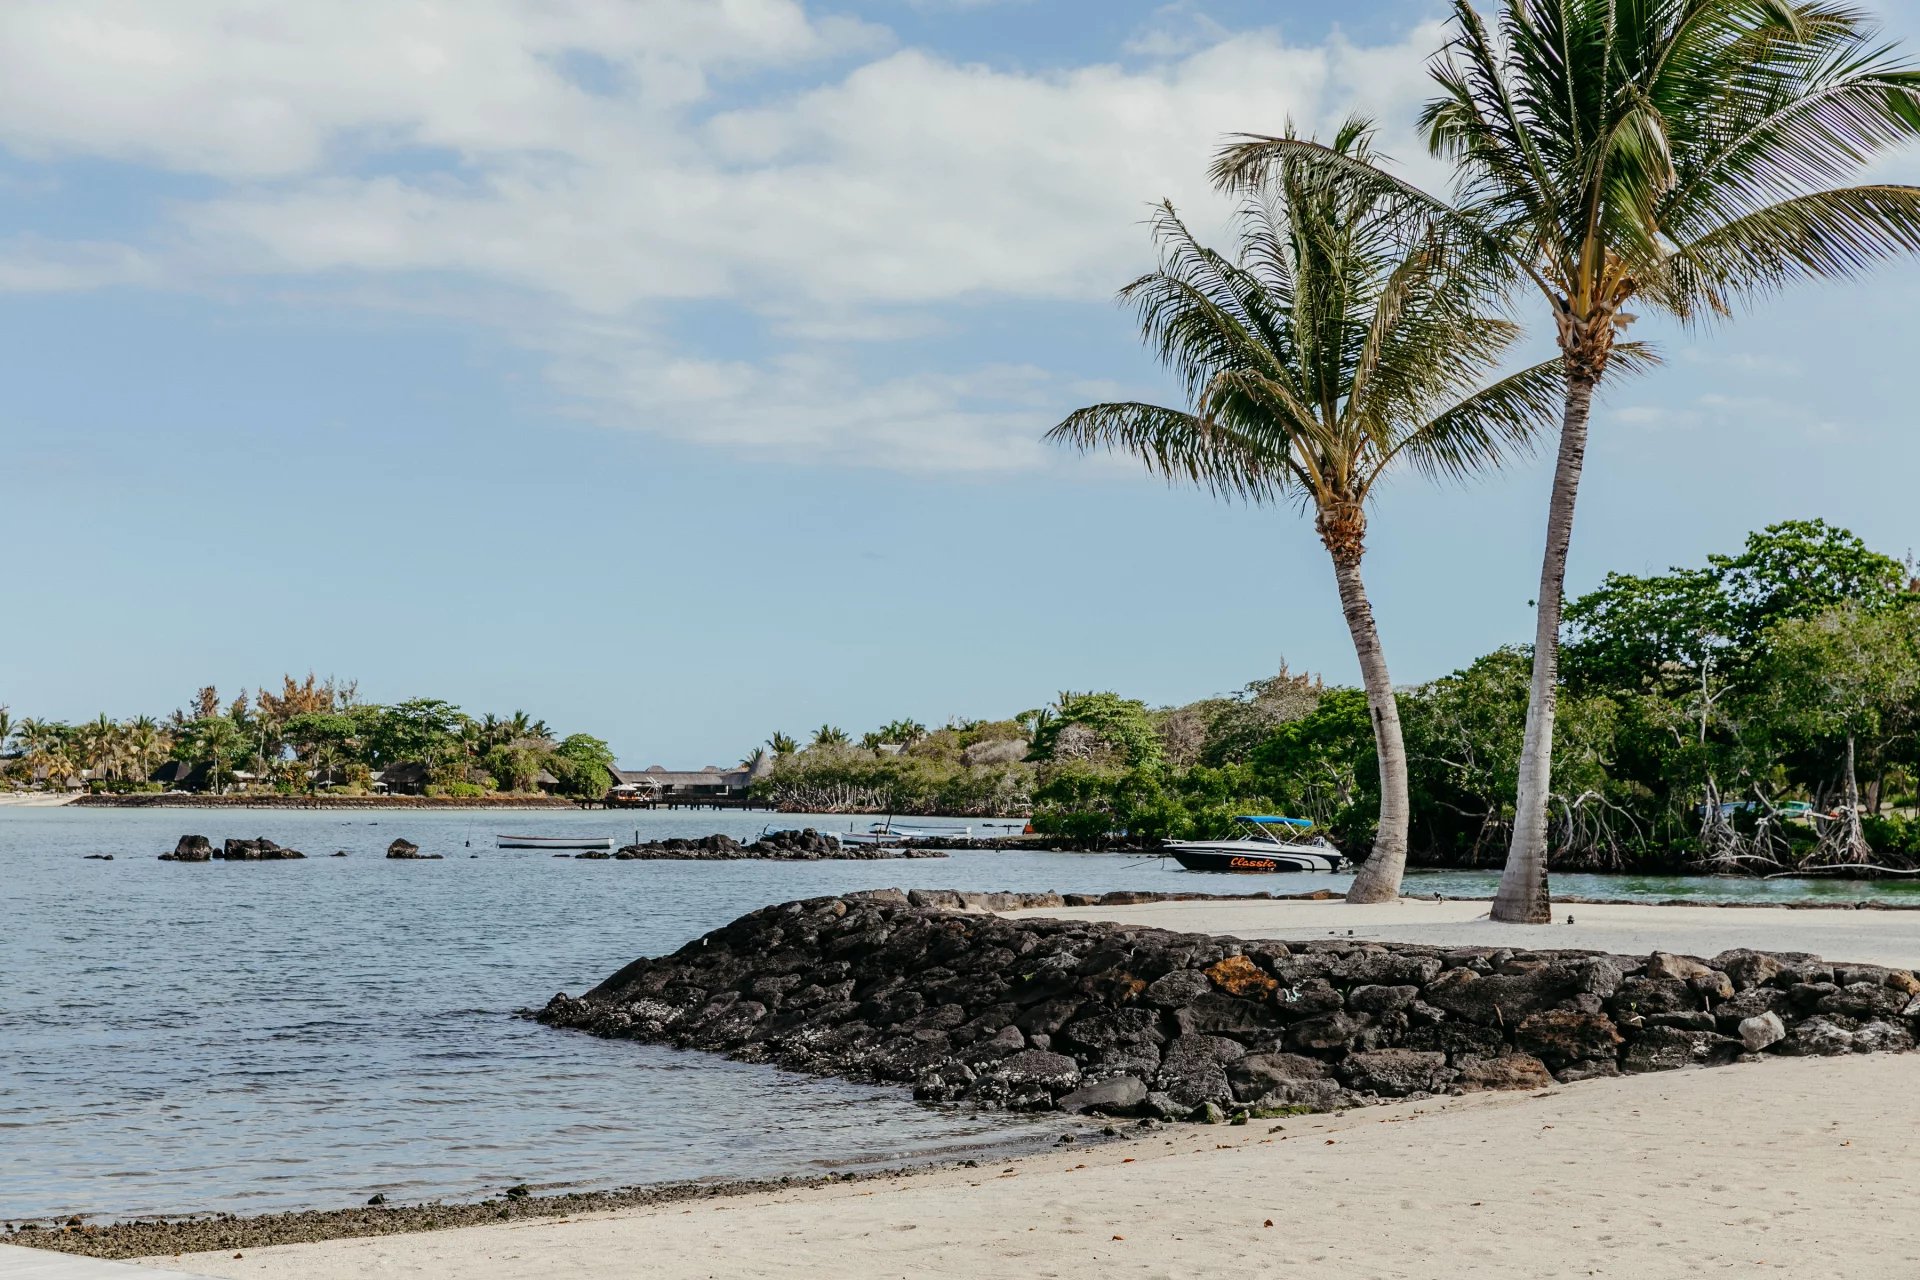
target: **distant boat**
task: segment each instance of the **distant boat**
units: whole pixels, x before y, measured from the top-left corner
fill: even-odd
[[[1263,815],[1240,815],[1236,819],[1247,834],[1241,838],[1210,841],[1171,841],[1165,846],[1168,854],[1189,871],[1241,873],[1330,872],[1341,870],[1345,857],[1322,837],[1306,837],[1315,824],[1305,819]]]
[[[956,828],[931,828],[895,826],[890,819],[883,823],[874,823],[864,832],[850,830],[843,833],[830,833],[843,844],[875,846],[891,846],[901,844],[908,840],[951,840],[969,843],[973,837],[971,826]]]
[[[496,847],[506,849],[593,849],[610,850],[615,847],[615,840],[609,837],[511,835],[496,835]]]

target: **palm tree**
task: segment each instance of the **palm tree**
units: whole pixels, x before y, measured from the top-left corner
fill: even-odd
[[[896,720],[882,727],[879,731],[884,737],[885,742],[902,746],[911,746],[927,736],[926,726],[909,717]]]
[[[769,738],[766,745],[771,751],[775,758],[782,758],[793,754],[798,751],[799,745],[796,739],[782,732],[776,731]]]
[[[1048,436],[1085,449],[1104,446],[1132,451],[1161,476],[1255,503],[1291,499],[1310,509],[1328,554],[1366,689],[1377,748],[1382,800],[1374,847],[1349,892],[1351,902],[1377,902],[1397,897],[1406,859],[1410,815],[1406,763],[1396,699],[1362,575],[1368,504],[1380,479],[1398,464],[1439,476],[1463,477],[1490,466],[1550,424],[1562,382],[1556,361],[1488,383],[1496,363],[1518,336],[1517,325],[1488,313],[1482,281],[1461,263],[1433,218],[1407,218],[1398,201],[1355,185],[1326,181],[1304,164],[1281,162],[1238,214],[1238,255],[1231,259],[1198,243],[1167,204],[1152,221],[1162,264],[1120,293],[1137,311],[1145,339],[1182,379],[1192,409],[1185,411],[1138,403],[1102,404],[1079,410]],[[1371,125],[1355,119],[1341,128],[1329,149],[1336,155],[1367,162]]]
[[[120,771],[122,760],[119,726],[102,711],[96,719],[82,727],[77,736],[80,766],[98,777],[111,777]]]
[[[1920,136],[1920,73],[1895,60],[1858,11],[1810,0],[1503,0],[1495,36],[1467,0],[1454,0],[1454,36],[1432,70],[1441,91],[1421,116],[1431,149],[1459,166],[1453,209],[1374,168],[1285,139],[1249,138],[1221,154],[1217,175],[1250,184],[1283,157],[1418,205],[1546,297],[1567,377],[1539,591],[1531,689],[1509,858],[1491,914],[1496,920],[1541,923],[1549,918],[1546,840],[1564,574],[1594,392],[1615,363],[1631,304],[1655,308],[1686,323],[1710,320],[1793,281],[1854,276],[1893,254],[1920,250],[1920,187],[1878,184],[1831,188],[1876,156]]]
[[[151,773],[157,760],[165,754],[169,746],[166,736],[151,717],[143,715],[130,722],[125,728],[124,739],[128,759],[137,771],[139,779],[144,779]]]
[[[815,731],[810,745],[817,747],[842,747],[850,745],[851,739],[846,730],[830,725],[824,725]]]

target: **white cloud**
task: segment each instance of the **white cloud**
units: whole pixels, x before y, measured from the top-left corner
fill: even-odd
[[[796,0],[333,0],[318,4],[281,0],[9,0],[0,19],[0,139],[30,154],[75,151],[228,176],[294,174],[317,168],[341,145],[445,147],[475,157],[548,149],[567,151],[639,124],[646,113],[700,101],[711,78],[874,47],[884,32],[843,18],[813,19]],[[608,67],[622,86],[617,95],[597,94],[567,74],[568,55],[586,55]]]
[[[1230,32],[1207,14],[1192,0],[1176,0],[1157,9],[1143,27],[1125,45],[1126,52],[1147,57],[1172,57],[1185,55],[1229,39]]]
[[[644,425],[646,429],[675,439],[786,460],[881,467],[895,470],[976,473],[1031,469],[1050,455],[1039,438],[1059,417],[1051,407],[1080,391],[1043,368],[1015,365],[989,365],[953,371],[921,371],[865,380],[831,354],[789,352],[762,362],[700,358],[657,345],[652,334],[615,325],[577,327],[552,333],[543,344],[551,356],[548,373],[555,386],[577,402],[580,413],[613,427]]]
[[[294,278],[435,279],[534,300],[557,319],[533,344],[553,353],[556,384],[598,402],[597,419],[704,439],[736,449],[956,468],[1032,465],[1063,384],[1054,375],[985,370],[959,378],[935,335],[966,321],[954,305],[1006,300],[1104,301],[1150,254],[1141,224],[1149,201],[1171,195],[1205,227],[1225,211],[1203,182],[1207,158],[1228,132],[1325,127],[1356,107],[1403,124],[1425,90],[1424,59],[1442,38],[1431,24],[1386,47],[1289,44],[1275,32],[1218,33],[1151,64],[1022,73],[894,48],[877,28],[808,13],[794,0],[396,0],[308,5],[287,0],[16,0],[0,19],[0,139],[20,154],[108,156],[220,179],[216,194],[178,205],[160,239],[177,269]],[[692,301],[736,309],[742,326],[775,342],[774,355],[746,363],[670,337],[677,304]],[[880,340],[914,360],[877,381],[858,377],[845,345]],[[771,93],[753,74],[812,64],[812,83]],[[1409,134],[1384,139],[1402,158],[1415,155]]]
[[[166,283],[166,269],[147,254],[121,243],[77,241],[49,242],[33,237],[18,237],[0,244],[0,293],[38,293],[78,291],[125,285],[154,286]]]
[[[1688,433],[1706,431],[1754,441],[1765,439],[1821,441],[1852,433],[1852,427],[1820,417],[1818,411],[1806,405],[1777,397],[1704,392],[1687,399],[1653,404],[1630,404],[1608,410],[1608,417],[1640,431],[1654,433]],[[1645,442],[1621,443],[1617,446],[1640,451]]]

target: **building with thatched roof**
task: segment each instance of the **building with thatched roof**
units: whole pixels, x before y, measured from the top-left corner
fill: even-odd
[[[748,767],[725,770],[713,764],[698,770],[669,770],[657,764],[642,770],[614,769],[616,787],[629,787],[661,799],[742,799],[756,776]]]

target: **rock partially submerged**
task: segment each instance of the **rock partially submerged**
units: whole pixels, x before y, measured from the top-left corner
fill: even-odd
[[[302,859],[307,855],[297,850],[284,847],[263,836],[252,840],[229,838],[218,849],[203,835],[182,835],[172,853],[160,855],[159,860],[179,862],[206,862],[211,860],[260,861]]]
[[[214,855],[212,844],[205,836],[188,834],[181,836],[171,854],[161,854],[158,860],[182,862],[205,862],[211,860]]]
[[[538,1020],[609,1037],[661,1042],[814,1073],[911,1085],[919,1099],[1012,1108],[1180,1116],[1339,1108],[1374,1099],[1545,1085],[1600,1076],[1717,1064],[1757,1053],[1828,1054],[1911,1048],[1920,1017],[1912,973],[1869,966],[1826,966],[1811,956],[1734,951],[1711,958],[1389,944],[1348,938],[1287,942],[1209,937],[1104,922],[1006,918],[969,912],[1061,904],[1061,896],[886,890],[765,907],[662,958],[635,961],[581,998],[555,995]]]
[[[258,861],[300,859],[306,856],[300,851],[284,847],[264,837],[251,840],[230,838],[225,841],[220,857],[230,861]]]
[[[889,848],[844,844],[833,836],[810,829],[769,831],[748,845],[720,833],[697,839],[672,839],[627,845],[610,855],[619,860],[770,860],[793,861],[834,860],[879,860],[944,857],[944,850]],[[575,856],[606,858],[605,854],[583,854]]]
[[[422,860],[438,860],[444,857],[439,854],[423,854],[417,845],[402,838],[397,838],[389,844],[385,857],[389,859]]]

